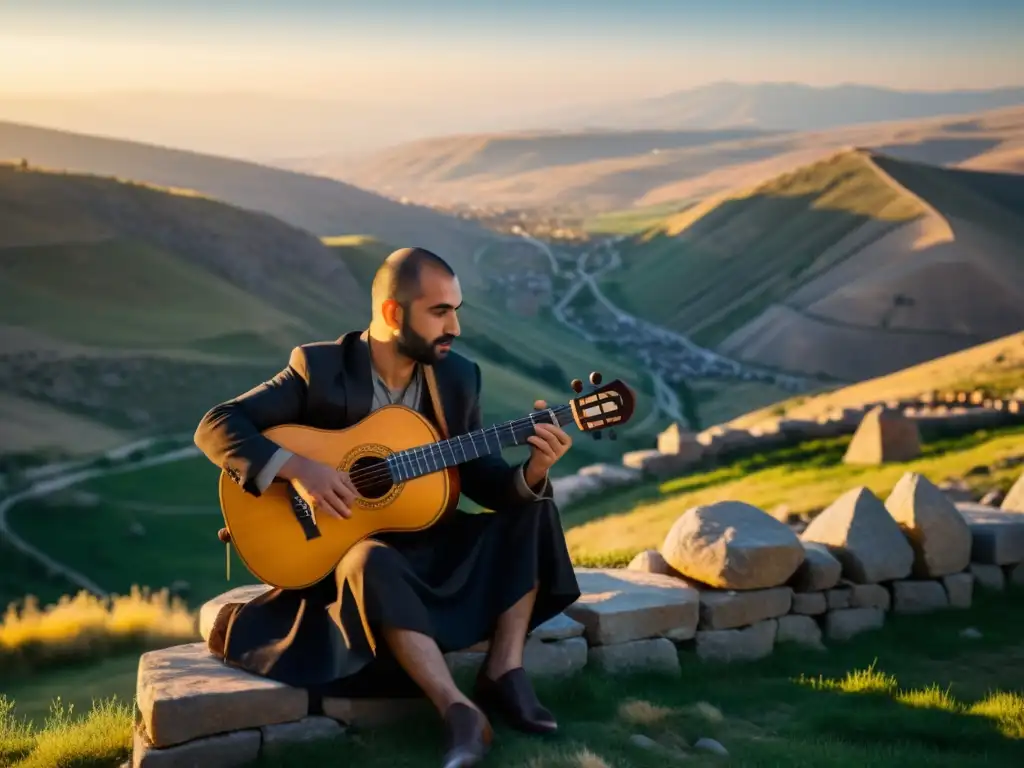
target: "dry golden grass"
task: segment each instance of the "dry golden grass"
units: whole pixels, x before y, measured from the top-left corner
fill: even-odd
[[[14,604],[9,606],[0,625],[0,671],[29,671],[64,661],[97,658],[126,646],[155,646],[193,640],[197,637],[196,617],[179,598],[171,598],[165,589],[153,594],[134,586],[129,594],[104,600],[83,591],[73,597],[65,596],[56,604],[41,608],[31,595],[20,609]]]

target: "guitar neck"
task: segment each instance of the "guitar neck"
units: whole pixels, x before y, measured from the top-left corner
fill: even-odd
[[[542,423],[554,423],[562,427],[574,422],[571,408],[567,404],[536,412],[522,418],[392,454],[386,461],[396,482],[401,482],[474,460],[483,456],[500,453],[504,448],[528,444],[526,438],[533,434],[535,425]]]

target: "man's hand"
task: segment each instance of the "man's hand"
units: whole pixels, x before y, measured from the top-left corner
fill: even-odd
[[[295,454],[282,467],[277,475],[290,481],[300,495],[315,513],[322,512],[337,518],[351,518],[350,506],[358,495],[356,488],[346,472],[341,472],[330,466]]]
[[[572,443],[570,436],[556,424],[539,423],[535,425],[535,433],[526,439],[532,445],[530,457],[525,468],[525,478],[528,484],[532,487],[541,482],[555,462],[564,455]],[[534,403],[534,410],[542,410],[548,407],[545,401],[539,400]]]

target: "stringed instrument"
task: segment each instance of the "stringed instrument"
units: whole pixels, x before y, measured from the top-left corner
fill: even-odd
[[[274,587],[295,589],[310,586],[331,573],[349,549],[366,538],[385,532],[426,530],[457,505],[460,495],[458,465],[512,446],[529,445],[526,441],[538,423],[574,424],[582,432],[595,432],[626,423],[634,413],[635,393],[618,379],[566,403],[512,421],[443,439],[434,425],[419,412],[398,404],[379,408],[355,425],[339,430],[328,430],[299,425],[279,425],[261,433],[289,451],[347,472],[360,495],[350,506],[351,517],[343,520],[326,514],[317,516],[288,480],[277,479],[258,497],[248,494],[222,470],[219,482],[220,506],[227,527],[220,532],[221,541],[230,541],[249,571],[261,581]],[[594,371],[589,378],[595,386],[601,382],[600,374]],[[579,379],[572,381],[573,391],[582,392]]]

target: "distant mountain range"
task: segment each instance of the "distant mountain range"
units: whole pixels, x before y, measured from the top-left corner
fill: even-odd
[[[854,84],[820,87],[794,83],[769,83],[747,84],[721,82],[678,91],[657,97],[624,101],[581,114],[565,114],[560,122],[567,128],[596,127],[622,129],[717,129],[743,127],[771,130],[809,131],[866,123],[969,113],[1024,104],[1024,87],[947,91],[909,91]]]

